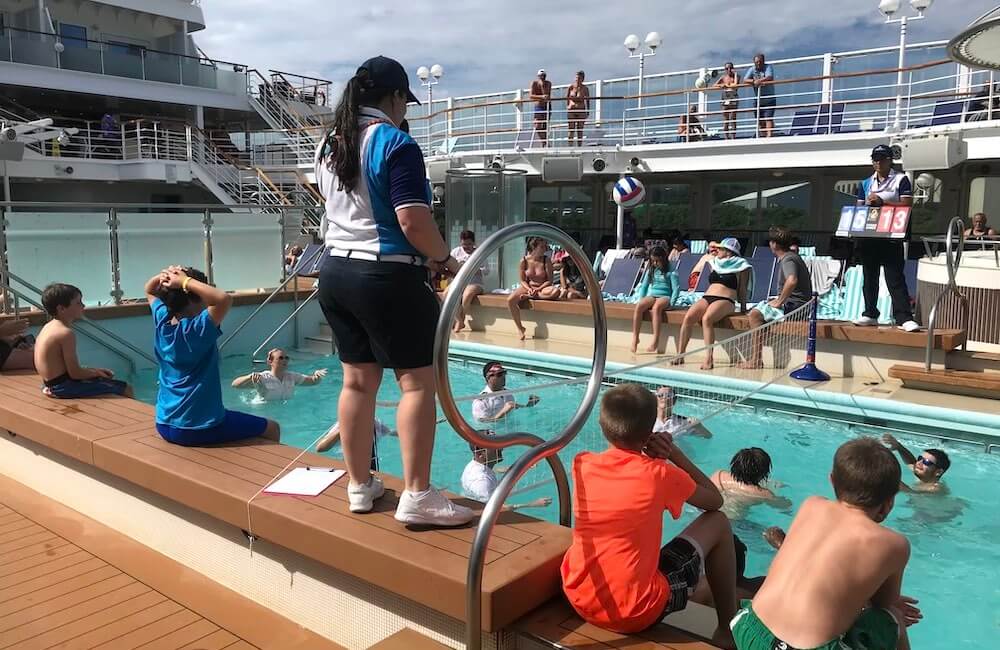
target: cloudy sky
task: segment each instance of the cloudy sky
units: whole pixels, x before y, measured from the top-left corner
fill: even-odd
[[[526,87],[539,67],[545,67],[554,83],[567,83],[581,66],[591,79],[635,75],[636,63],[627,59],[622,43],[626,34],[659,31],[665,41],[661,53],[647,62],[651,73],[716,65],[728,58],[743,62],[759,49],[776,58],[888,45],[898,42],[898,28],[884,25],[875,0],[633,0],[626,2],[599,0],[278,0],[201,0],[208,29],[195,35],[197,43],[212,58],[245,63],[262,70],[273,69],[317,76],[339,82],[351,76],[360,61],[382,53],[402,61],[416,87],[415,68],[440,63],[446,75],[435,91],[436,98]],[[926,20],[910,23],[911,42],[951,38],[970,22],[998,4],[990,0],[936,0]]]

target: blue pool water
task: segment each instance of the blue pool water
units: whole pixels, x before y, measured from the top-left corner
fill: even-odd
[[[910,630],[912,645],[916,650],[956,649],[969,650],[995,647],[1000,634],[1000,501],[995,497],[1000,468],[1000,456],[983,454],[981,446],[941,443],[919,436],[899,435],[900,440],[913,450],[932,446],[945,448],[953,462],[946,479],[952,495],[900,495],[886,524],[910,538],[912,552],[903,592],[920,599],[925,619]],[[811,493],[832,497],[828,476],[834,450],[843,442],[860,435],[879,433],[865,427],[766,412],[766,408],[738,407],[708,420],[712,439],[682,438],[679,445],[707,473],[726,467],[732,454],[742,447],[757,446],[767,449],[773,460],[772,478],[784,484],[780,491],[797,505]],[[280,421],[285,443],[302,447],[312,444],[336,419],[336,403],[341,374],[334,358],[292,358],[293,369],[305,373],[324,366],[331,374],[319,386],[298,388],[295,398],[285,403],[258,403],[253,393],[224,388],[226,405]],[[535,408],[517,410],[502,427],[550,437],[558,433],[582,398],[581,385],[540,388],[537,392],[543,401]],[[794,513],[757,505],[733,527],[749,548],[747,575],[765,574],[774,553],[760,537],[767,526],[788,526]],[[460,475],[469,458],[468,446],[446,424],[438,427],[432,476],[434,484],[460,493]],[[454,395],[475,395],[484,387],[480,367],[455,360],[450,370]],[[540,496],[556,496],[547,466],[533,468],[520,484],[529,488],[510,499],[522,503]],[[567,464],[578,450],[605,448],[594,413],[562,459]],[[380,440],[380,458],[384,472],[401,474],[397,439]],[[550,383],[553,379],[511,370],[507,376],[510,389]],[[155,376],[149,371],[137,377],[137,398],[152,402],[155,398]],[[223,363],[224,382],[251,369],[246,358],[226,358]],[[714,406],[682,397],[676,410],[684,415],[699,415]],[[400,394],[389,372],[379,392],[379,401],[396,401]],[[666,521],[665,536],[672,536],[698,514],[689,506],[679,522]],[[556,522],[556,504],[526,512]],[[379,408],[378,416],[391,426],[395,419],[391,408]],[[470,420],[471,401],[459,404]],[[507,450],[506,465],[514,460],[517,450]]]

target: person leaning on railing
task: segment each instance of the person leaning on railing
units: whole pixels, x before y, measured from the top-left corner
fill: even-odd
[[[439,233],[430,210],[431,200],[422,153],[415,141],[400,129],[408,102],[420,103],[410,90],[406,72],[397,61],[379,56],[364,62],[348,81],[335,111],[333,126],[315,153],[316,183],[325,199],[324,238],[330,253],[320,271],[319,292],[320,304],[336,340],[343,371],[343,382],[338,403],[341,442],[349,476],[348,491],[350,512],[369,512],[384,492],[383,482],[370,472],[376,396],[385,368],[392,368],[402,391],[396,419],[403,463],[403,487],[394,517],[405,524],[450,526],[465,524],[475,516],[470,509],[453,503],[429,484],[435,429],[434,338],[441,307],[429,283],[428,269],[456,273],[459,267]]]

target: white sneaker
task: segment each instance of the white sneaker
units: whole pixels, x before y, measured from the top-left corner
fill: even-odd
[[[898,327],[905,332],[915,332],[920,331],[921,327],[918,323],[913,320],[908,320]]]
[[[377,477],[372,475],[367,483],[358,485],[349,483],[347,490],[349,501],[349,510],[353,513],[365,513],[371,511],[375,500],[383,496],[384,492],[384,483]]]
[[[415,493],[404,490],[400,496],[395,515],[396,520],[409,525],[450,526],[456,526],[463,525],[469,522],[475,517],[475,513],[469,508],[454,503],[433,487],[429,487],[425,492]]]
[[[861,316],[861,317],[853,321],[853,324],[857,326],[864,327],[878,326],[878,319],[865,316]]]

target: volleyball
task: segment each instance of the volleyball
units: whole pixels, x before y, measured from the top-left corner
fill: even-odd
[[[641,204],[645,197],[645,190],[643,184],[637,179],[631,176],[624,176],[615,183],[612,192],[612,198],[616,204],[626,209],[631,209]]]

